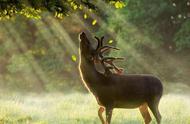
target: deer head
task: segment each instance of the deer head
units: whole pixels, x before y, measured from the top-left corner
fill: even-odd
[[[125,58],[109,57],[104,57],[104,53],[105,53],[111,50],[118,50],[120,49],[112,46],[104,45],[103,46],[103,41],[104,37],[99,38],[97,37],[94,38],[96,39],[98,43],[96,48],[94,49],[90,43],[90,42],[87,37],[85,33],[83,32],[79,35],[80,43],[80,50],[81,56],[87,58],[85,59],[92,63],[92,61],[95,63],[100,63],[102,64],[105,71],[105,74],[108,75],[114,72],[118,73],[116,74],[120,74],[124,71],[123,70],[122,68],[118,68],[113,62],[117,60],[122,60]]]
[[[94,51],[95,51],[91,45],[90,42],[87,37],[85,33],[83,32],[79,35],[80,43],[80,53],[82,57],[86,58],[86,60],[91,61],[93,60]]]

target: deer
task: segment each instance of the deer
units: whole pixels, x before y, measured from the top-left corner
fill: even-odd
[[[141,114],[144,120],[144,124],[149,124],[152,119],[149,112],[148,107],[156,118],[157,124],[161,124],[161,115],[159,111],[159,103],[163,93],[163,86],[160,80],[156,77],[152,75],[138,74],[123,74],[111,73],[107,75],[101,73],[96,70],[94,61],[97,61],[97,55],[101,57],[100,61],[105,60],[101,55],[104,48],[109,49],[114,49],[110,47],[103,46],[99,43],[96,49],[93,48],[85,33],[83,31],[79,36],[79,55],[80,59],[79,64],[79,70],[82,81],[85,87],[95,96],[96,100],[99,105],[98,115],[100,120],[102,124],[111,124],[111,120],[113,111],[113,109],[118,108],[128,109],[139,108]],[[105,121],[102,114],[105,110],[106,116]]]

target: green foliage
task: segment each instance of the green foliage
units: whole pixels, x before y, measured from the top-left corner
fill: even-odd
[[[7,68],[10,73],[17,73],[21,72],[26,73],[31,72],[31,68],[30,65],[31,67],[30,63],[31,59],[28,59],[31,57],[26,57],[28,53],[24,54],[25,55],[21,54],[16,54],[11,57],[9,61],[9,66],[8,64]]]
[[[148,0],[136,1],[132,1],[132,0],[128,2],[128,9],[127,7],[128,15],[128,20],[132,23],[136,25],[139,29],[140,30],[146,34],[149,34],[149,37],[153,39],[155,39],[155,37],[157,37],[156,39],[161,39],[162,42],[163,40],[162,33],[161,33],[163,29],[161,28],[168,26],[168,25],[170,22],[170,14],[171,6],[169,2],[164,0],[160,0],[158,1],[154,0],[150,4]],[[135,8],[137,9],[134,9]]]
[[[28,18],[39,19],[41,18],[40,13],[41,15],[41,10],[40,9],[38,10],[35,9],[30,7],[26,7],[26,8],[21,10],[21,11],[18,12],[19,14],[24,16]]]
[[[15,15],[21,14],[28,18],[32,18],[39,19],[41,16],[41,12],[46,11],[53,14],[56,18],[62,19],[64,16],[68,16],[70,12],[72,12],[76,10],[81,10],[85,7],[92,10],[98,10],[98,7],[96,6],[96,2],[90,2],[87,0],[80,0],[82,1],[74,0],[0,0],[0,20],[3,19],[8,19]],[[116,8],[122,8],[125,6],[123,2],[122,1],[112,0],[104,0],[107,2],[115,3],[114,4]]]
[[[182,7],[187,7],[187,1],[185,0],[178,2],[174,0],[175,1],[155,0],[149,2],[149,0],[133,1],[135,0],[126,0],[125,3],[128,6],[120,10],[112,11],[110,15],[108,15],[107,23],[101,30],[100,28],[101,32],[107,33],[105,32],[106,28],[109,27],[112,32],[116,32],[119,39],[126,40],[124,41],[128,43],[130,42],[137,48],[143,49],[144,46],[148,46],[154,48],[162,47],[163,46],[168,45],[167,49],[171,50],[171,46],[173,51],[176,51],[175,48],[179,51],[178,52],[182,51],[189,47],[188,37],[184,35],[189,32],[187,31],[190,27],[189,24],[185,24],[188,22],[188,15],[185,8],[183,10]],[[173,5],[175,2],[176,6]]]
[[[67,23],[63,23],[64,26],[62,28],[62,22],[59,23],[52,21],[53,25],[49,23],[51,15],[47,13],[40,20],[42,14],[47,8],[42,8],[40,2],[35,1],[34,6],[37,6],[37,8],[26,6],[20,10],[15,8],[16,13],[33,19],[28,20],[22,16],[14,16],[16,17],[14,21],[12,19],[0,22],[0,85],[12,89],[18,89],[28,91],[32,91],[40,88],[45,91],[82,90],[82,84],[77,82],[80,80],[78,72],[78,60],[77,49],[73,52],[67,43],[70,42],[77,48],[78,41],[77,37],[78,31],[85,29],[79,24],[73,24],[71,19]],[[152,73],[159,76],[164,80],[175,81],[186,81],[189,73],[189,63],[184,63],[189,61],[189,53],[182,54],[183,50],[190,48],[189,37],[190,30],[190,25],[188,20],[177,23],[177,20],[171,19],[171,15],[177,14],[176,9],[170,2],[162,0],[160,1],[153,0],[152,2],[148,2],[148,0],[137,1],[131,0],[125,0],[125,8],[122,2],[112,2],[114,7],[109,7],[104,11],[108,11],[103,19],[102,23],[98,32],[95,32],[101,36],[106,34],[105,42],[111,45],[117,45],[121,50],[118,52],[110,52],[115,56],[125,57],[127,61],[121,61],[118,65],[125,68],[125,73]],[[98,19],[89,19],[91,18],[89,13],[82,13],[83,18],[90,21],[88,26],[99,26]],[[92,4],[79,5],[71,0],[68,4],[72,9],[72,11],[78,10],[82,10],[84,6],[88,7]],[[65,39],[65,35],[62,29],[66,31],[73,39],[73,41]],[[61,18],[65,16],[64,14],[57,12],[53,13]],[[8,13],[6,9],[0,12],[4,12],[4,16],[12,12],[11,8]],[[50,6],[57,6],[57,4],[52,1],[53,3],[49,2]],[[170,47],[164,47],[169,44],[171,46],[171,51],[166,52]],[[115,7],[120,8],[122,3],[123,9],[110,9]],[[178,57],[175,52],[175,44],[179,55]],[[181,68],[174,68],[173,65],[177,65]],[[111,32],[109,37],[107,37],[108,32]]]
[[[189,18],[188,13],[186,8],[188,7],[187,2],[189,1],[183,0],[179,2],[180,1],[171,0],[173,1],[158,0],[160,1],[154,0],[149,3],[149,0],[135,1],[132,0],[128,2],[127,12],[129,21],[137,26],[140,30],[146,34],[148,34],[150,38],[154,41],[156,40],[154,39],[159,39],[159,41],[162,45],[169,44],[175,44],[171,47],[177,47],[175,48],[179,51],[189,47],[190,45],[186,41],[188,40],[183,38],[187,37],[182,34],[177,32],[184,32],[184,30],[189,29],[189,25],[184,23],[188,21],[185,19]],[[184,44],[188,46],[182,48],[181,49]],[[186,27],[184,26],[182,25],[186,25]],[[182,38],[181,39],[181,40],[178,39]]]
[[[120,1],[112,1],[109,3],[114,4],[115,8],[118,9],[124,8],[126,5],[124,2]]]
[[[0,25],[2,28],[0,30],[0,35],[2,39],[0,47],[0,61],[1,65],[0,66],[1,70],[0,73],[2,78],[0,84],[7,88],[18,90],[18,89],[26,91],[41,90],[51,91],[64,90],[71,90],[73,89],[80,90],[82,86],[76,83],[75,81],[78,80],[77,70],[76,65],[77,67],[77,60],[78,56],[72,53],[62,44],[60,39],[56,36],[51,34],[49,29],[40,22],[42,21],[29,20],[21,16],[16,18],[16,21],[8,21],[5,23],[1,21]],[[8,25],[12,25],[12,30],[7,31]],[[40,30],[36,29],[40,28]]]
[[[174,38],[174,40],[178,49],[178,50],[182,50],[186,48],[186,49],[189,48],[190,48],[190,34],[189,36],[190,32],[190,22],[188,19],[181,27],[177,33],[176,34]]]
[[[171,2],[163,0],[158,1],[154,0],[150,2],[146,0],[137,1],[131,0],[126,1],[127,5],[126,7],[120,10],[116,10],[112,11],[108,15],[106,24],[101,27],[99,34],[103,35],[108,32],[114,37],[114,45],[115,45],[122,50],[115,52],[111,52],[112,56],[117,56],[126,57],[125,61],[117,63],[120,67],[125,68],[125,73],[148,73],[155,74],[163,80],[171,81],[174,82],[178,81],[185,82],[189,82],[186,78],[189,69],[184,69],[189,67],[189,63],[185,63],[189,61],[189,53],[184,51],[189,50],[189,32],[190,26],[188,20],[184,21],[178,22],[178,24],[172,22],[171,16],[177,13]],[[174,68],[175,64],[179,68]],[[178,66],[181,62],[180,67]]]

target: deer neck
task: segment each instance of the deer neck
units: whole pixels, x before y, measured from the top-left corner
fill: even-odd
[[[103,75],[96,70],[95,67],[94,63],[92,62],[87,61],[84,57],[81,57],[79,67],[81,77],[83,81],[83,82],[88,89],[92,92],[95,92],[97,87],[98,87],[99,83],[99,81],[100,83],[103,77],[104,79]]]

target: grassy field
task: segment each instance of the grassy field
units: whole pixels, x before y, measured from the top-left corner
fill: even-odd
[[[2,94],[1,92],[0,99],[0,124],[100,124],[97,114],[98,104],[97,106],[96,101],[91,94],[74,93],[68,94],[59,93],[43,94],[21,94],[17,93],[11,94]],[[161,100],[160,108],[163,118],[163,124],[190,124],[190,97],[187,95],[172,94],[168,94],[163,96]],[[125,109],[115,109],[113,114],[113,118],[112,123],[115,124],[138,124],[143,123],[143,120],[138,110],[139,109],[133,109],[129,110]],[[154,118],[152,124],[156,124]]]

